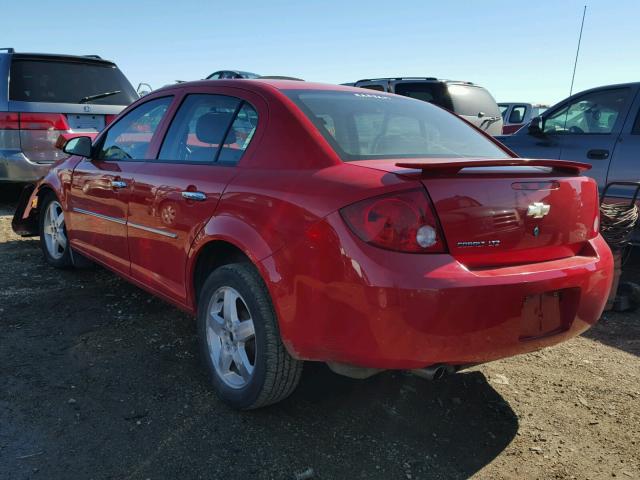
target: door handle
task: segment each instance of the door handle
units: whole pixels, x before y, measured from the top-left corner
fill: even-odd
[[[207,196],[202,192],[196,191],[182,191],[181,193],[182,197],[188,200],[198,201],[202,201],[206,200]]]
[[[587,158],[595,160],[605,160],[609,158],[609,152],[608,150],[600,149],[592,149],[587,152]]]
[[[127,186],[126,182],[118,180],[114,180],[110,182],[112,187],[117,189],[126,188]]]

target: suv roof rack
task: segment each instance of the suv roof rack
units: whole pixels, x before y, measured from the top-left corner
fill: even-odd
[[[8,52],[6,53],[14,53],[15,51],[15,49],[11,47],[2,47],[1,49],[0,47],[0,51],[4,50]]]
[[[435,77],[384,77],[386,78],[381,78],[363,79],[359,80],[355,83],[366,81],[381,81],[385,80],[389,81],[406,80],[419,80],[434,81],[438,81],[456,83],[470,85],[474,85],[474,82],[464,81],[460,81],[444,79],[439,79]]]
[[[370,78],[358,80],[357,82],[368,81],[392,80],[422,80],[437,81],[438,79],[434,77],[385,77],[381,78],[374,78],[368,79]]]
[[[281,80],[303,81],[305,80],[303,79],[289,76],[271,75],[266,75],[262,76],[259,76],[258,79],[262,79]]]

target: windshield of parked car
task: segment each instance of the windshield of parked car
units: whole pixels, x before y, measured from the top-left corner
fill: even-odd
[[[17,101],[63,103],[88,103],[104,105],[128,105],[138,98],[137,94],[129,82],[116,66],[110,63],[73,61],[14,59],[11,66],[10,77],[10,99]]]
[[[453,157],[502,158],[510,157],[501,148],[458,117],[440,108],[425,102],[394,95],[349,91],[290,90],[284,92],[307,116],[344,161],[390,158]]]

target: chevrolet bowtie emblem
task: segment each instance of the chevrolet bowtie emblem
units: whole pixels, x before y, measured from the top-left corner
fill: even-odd
[[[527,216],[535,218],[542,218],[548,214],[550,210],[551,206],[540,202],[534,202],[528,206]]]

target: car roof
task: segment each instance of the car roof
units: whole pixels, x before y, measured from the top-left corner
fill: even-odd
[[[10,51],[0,51],[0,54],[7,54],[12,55],[13,58],[18,59],[27,59],[50,60],[74,61],[78,62],[102,64],[115,65],[114,61],[104,59],[97,55],[80,55],[60,54],[29,52],[17,52],[8,50]]]
[[[260,78],[258,79],[212,79],[193,81],[170,85],[161,88],[155,91],[174,89],[185,89],[199,87],[227,87],[246,88],[250,85],[250,89],[258,91],[265,90],[324,90],[347,91],[354,91],[362,93],[362,89],[360,88],[330,84],[310,82],[297,80],[265,79]],[[384,92],[379,93],[384,94]]]

